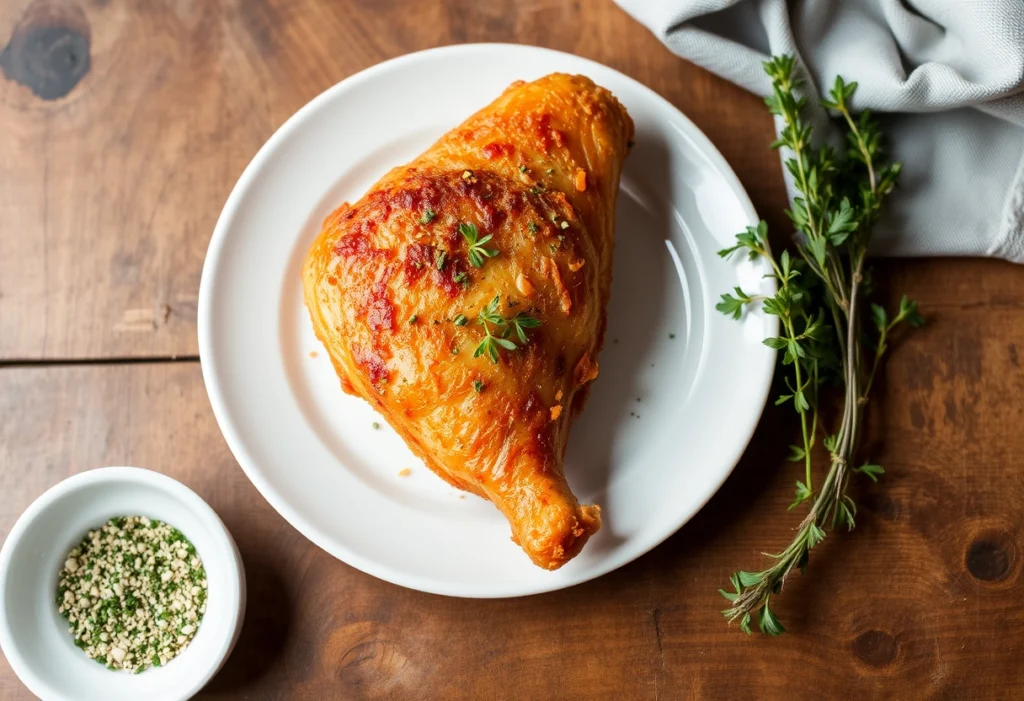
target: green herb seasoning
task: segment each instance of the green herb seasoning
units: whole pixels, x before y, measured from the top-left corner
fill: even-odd
[[[150,667],[164,665],[185,650],[195,635],[206,609],[207,576],[194,546],[181,532],[168,524],[142,516],[126,516],[112,519],[102,526],[89,532],[79,545],[69,552],[59,576],[57,599],[58,610],[67,620],[76,644],[91,658],[111,669],[122,669],[137,673]]]
[[[469,247],[468,252],[468,260],[472,266],[479,269],[483,267],[486,258],[491,258],[497,256],[499,252],[497,249],[488,249],[484,245],[492,239],[493,235],[491,234],[481,237],[476,226],[470,223],[461,223],[458,228],[459,233],[465,238]]]
[[[530,341],[525,329],[535,329],[541,325],[541,321],[522,312],[511,318],[506,318],[499,313],[500,296],[496,295],[478,314],[477,322],[483,327],[485,336],[474,351],[474,358],[486,355],[495,363],[499,363],[499,347],[511,351],[517,350],[518,345],[506,336],[514,331],[522,344],[526,345]],[[499,328],[503,330],[496,337],[492,331],[493,325],[495,333]]]
[[[804,573],[812,551],[832,530],[854,529],[857,508],[849,489],[853,472],[875,482],[884,471],[880,465],[855,463],[864,444],[863,414],[876,372],[898,326],[924,324],[916,303],[904,295],[891,316],[882,306],[868,303],[870,272],[866,266],[873,228],[897,182],[902,164],[888,161],[879,124],[866,112],[854,115],[851,102],[858,86],[837,76],[830,92],[819,102],[845,125],[847,148],[836,152],[826,145],[815,146],[812,123],[802,115],[808,100],[794,57],[783,54],[762,64],[774,87],[765,103],[784,127],[771,148],[786,148],[785,165],[800,195],[787,212],[795,228],[790,247],[777,254],[768,246],[768,225],[764,220],[736,235],[736,244],[719,252],[724,259],[738,252],[751,260],[761,258],[771,267],[767,277],[776,279],[777,290],[769,296],[747,294],[739,287],[723,295],[715,309],[738,320],[748,305],[756,304],[778,319],[780,336],[763,339],[767,347],[784,351],[781,372],[788,391],[777,398],[776,405],[789,404],[799,418],[802,440],[790,447],[790,460],[803,463],[802,480],[796,480],[795,498],[788,509],[805,509],[786,549],[765,555],[772,559],[759,571],[736,570],[730,578],[731,590],[719,590],[730,606],[722,614],[749,635],[754,623],[763,634],[780,635],[786,630],[771,608],[794,572]],[[817,470],[819,430],[827,458]],[[830,393],[842,388],[844,401],[840,403]],[[818,409],[844,406],[841,413]],[[812,482],[817,471],[822,482]]]

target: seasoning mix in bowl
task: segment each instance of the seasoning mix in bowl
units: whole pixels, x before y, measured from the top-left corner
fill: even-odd
[[[206,609],[207,585],[206,573],[195,547],[176,527],[145,516],[116,517],[89,533],[68,555],[60,572],[57,596],[58,610],[67,620],[76,645],[89,657],[113,669],[122,669],[138,673],[148,668],[164,665],[184,651],[195,635]]]
[[[0,648],[16,674],[34,695],[45,701],[185,701],[199,692],[221,668],[239,636],[246,604],[244,571],[238,549],[223,522],[202,498],[180,482],[159,473],[132,467],[109,467],[75,474],[47,490],[20,516],[0,548]]]

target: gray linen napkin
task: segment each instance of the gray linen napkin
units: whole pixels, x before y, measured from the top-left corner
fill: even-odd
[[[615,0],[657,35],[673,52],[753,92],[766,96],[772,87],[760,64],[771,54],[793,53],[816,85],[828,89],[837,74],[859,83],[853,107],[880,112],[894,158],[904,163],[899,194],[888,202],[888,213],[874,236],[877,255],[990,255],[1024,263],[1024,0],[789,0]],[[820,129],[833,130],[820,107],[811,118]],[[807,95],[816,106],[818,94]]]

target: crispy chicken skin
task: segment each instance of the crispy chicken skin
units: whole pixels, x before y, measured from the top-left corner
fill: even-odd
[[[303,267],[304,296],[316,333],[328,351],[345,391],[369,401],[435,473],[455,486],[491,500],[510,521],[512,536],[536,565],[553,571],[574,557],[601,524],[600,506],[580,505],[563,477],[563,458],[570,425],[597,373],[611,279],[615,205],[621,167],[633,135],[633,124],[625,109],[610,93],[583,76],[553,74],[529,83],[517,82],[409,164],[389,171],[358,203],[343,204],[326,219]],[[473,356],[488,331],[506,344],[494,343],[497,363],[488,352]],[[492,316],[506,322],[482,324],[477,315],[497,297]],[[521,314],[540,323],[520,325],[526,343],[511,320]],[[471,254],[470,236],[493,237]]]

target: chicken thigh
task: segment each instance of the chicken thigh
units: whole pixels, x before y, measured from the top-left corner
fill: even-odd
[[[621,166],[633,138],[633,124],[625,109],[610,93],[583,76],[553,74],[532,82],[516,82],[491,104],[467,119],[411,163],[391,170],[356,204],[344,203],[326,219],[303,267],[304,296],[317,336],[324,343],[345,391],[369,401],[425,463],[450,484],[488,499],[507,517],[513,538],[537,566],[555,570],[575,556],[601,524],[600,506],[580,505],[563,475],[563,458],[570,425],[597,373],[610,286],[616,200]]]

